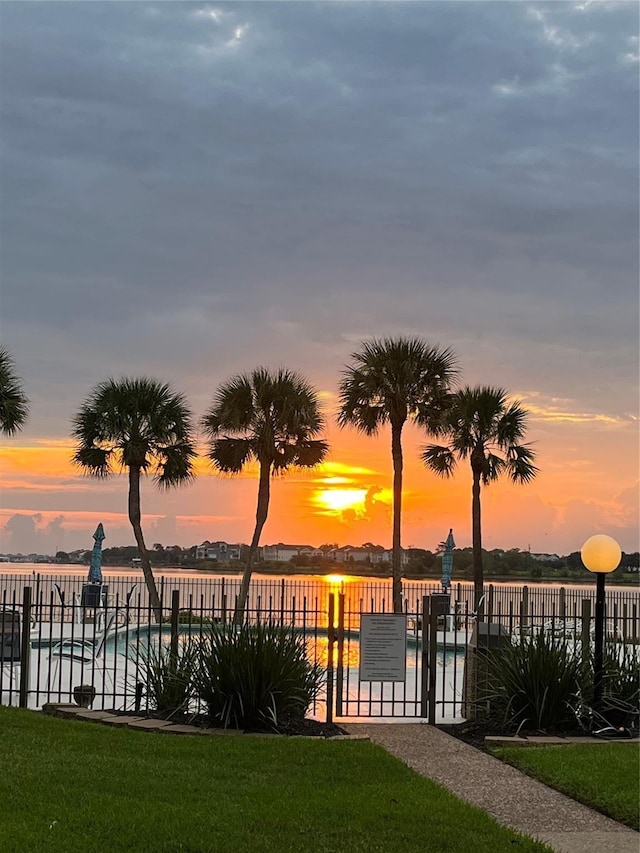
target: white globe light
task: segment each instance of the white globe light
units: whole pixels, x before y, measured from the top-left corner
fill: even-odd
[[[622,553],[619,545],[612,537],[602,534],[591,536],[584,544],[581,550],[581,558],[584,565],[589,571],[599,573],[609,573],[614,571],[620,564]]]

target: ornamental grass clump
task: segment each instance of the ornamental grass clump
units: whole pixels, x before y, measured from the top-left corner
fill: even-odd
[[[550,632],[541,631],[532,636],[522,637],[516,644],[504,646],[489,656],[488,665],[489,701],[492,717],[509,728],[532,731],[560,731],[575,727],[576,719],[574,710],[580,689],[581,657],[568,642],[553,636]]]
[[[181,638],[174,653],[166,643],[152,644],[139,650],[139,658],[141,663],[138,667],[137,679],[143,686],[143,693],[147,697],[150,709],[159,715],[168,718],[186,712],[194,695],[194,672],[197,666],[198,646],[191,638]]]
[[[594,669],[593,648],[589,649],[583,661],[581,671],[579,700],[576,706],[576,716],[584,729],[601,728],[605,721],[612,727],[631,730],[637,733],[640,711],[640,651],[635,644],[605,643],[603,654],[602,700],[595,716],[593,705]]]
[[[303,718],[321,687],[323,675],[320,665],[310,663],[307,658],[304,640],[287,629],[271,623],[239,625],[229,624],[212,627],[209,634],[202,637],[200,644],[199,664],[195,676],[196,695],[206,704],[211,723],[227,728],[277,731],[279,722],[288,717]]]
[[[617,643],[605,644],[603,659],[604,678],[603,683],[603,699],[626,704],[633,708],[637,709],[640,703],[640,654],[638,648],[634,645],[621,645]]]

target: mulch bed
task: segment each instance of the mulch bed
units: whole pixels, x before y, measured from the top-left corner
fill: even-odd
[[[253,733],[261,732],[289,736],[301,736],[327,738],[348,734],[346,730],[335,724],[323,722],[311,718],[287,717],[282,717],[279,722],[276,730],[263,727],[247,730]],[[206,715],[171,714],[173,715],[150,713],[142,711],[139,715],[159,719],[169,719],[174,723],[185,724],[205,728],[218,728]],[[117,715],[131,715],[131,711],[113,710],[109,712]]]
[[[337,725],[308,718],[289,718],[281,720],[278,726],[278,733],[285,735],[294,736],[320,737],[327,738],[348,733]]]
[[[497,736],[505,734],[504,728],[497,725],[486,720],[473,720],[457,724],[445,725],[439,725],[438,728],[444,731],[448,734],[476,748],[483,750],[485,749],[485,742],[484,740],[486,736]]]
[[[514,736],[516,731],[506,731],[504,727],[488,720],[472,720],[460,724],[444,725],[439,725],[438,728],[472,746],[486,752],[485,737],[490,736]],[[525,735],[566,736],[583,736],[587,733],[582,729],[577,728],[572,730],[554,731],[550,730],[546,731],[520,730],[519,734]]]

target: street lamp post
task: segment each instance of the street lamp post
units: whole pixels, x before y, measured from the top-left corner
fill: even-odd
[[[596,574],[595,642],[594,657],[594,706],[596,710],[600,708],[602,699],[603,655],[605,624],[605,582],[606,574],[613,572],[620,564],[621,556],[621,549],[617,542],[607,535],[600,534],[590,537],[581,548],[581,558],[583,563],[588,570]]]

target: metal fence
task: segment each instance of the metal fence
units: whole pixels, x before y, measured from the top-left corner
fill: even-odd
[[[250,622],[270,621],[290,629],[304,640],[309,659],[326,670],[326,686],[310,711],[320,719],[420,717],[433,722],[452,721],[466,716],[470,685],[469,651],[476,635],[498,633],[514,638],[530,636],[542,629],[581,648],[590,648],[593,623],[593,603],[589,597],[579,597],[574,590],[488,587],[479,613],[471,608],[472,589],[457,584],[450,596],[442,596],[438,584],[405,585],[405,672],[402,681],[364,681],[361,669],[362,616],[367,613],[386,614],[392,611],[390,586],[368,581],[328,584],[280,579],[254,580],[245,616]],[[172,589],[160,583],[162,606],[161,621],[157,622],[139,578],[106,578],[105,589],[88,599],[82,577],[48,576],[45,582],[2,590],[0,597],[0,703],[40,709],[45,702],[72,702],[75,689],[87,684],[95,690],[92,708],[149,711],[150,696],[143,691],[147,649],[162,644],[175,644],[182,638],[199,638],[214,626],[232,620],[239,579],[186,580]],[[640,618],[637,595],[620,596],[617,591],[607,597],[605,636],[608,642],[640,650]]]
[[[214,626],[232,621],[234,601],[230,604],[225,594],[183,596],[177,589],[163,596],[160,620],[142,595],[131,588],[125,595],[101,594],[89,601],[83,593],[55,589],[35,595],[32,587],[26,586],[19,597],[15,588],[9,596],[4,590],[0,602],[0,703],[40,709],[45,702],[73,702],[75,689],[83,685],[92,685],[96,691],[92,706],[96,709],[136,710],[148,711],[149,696],[139,691],[146,665],[147,649],[189,638],[198,640]],[[271,622],[289,628],[304,640],[309,659],[325,668],[327,656],[327,608],[316,598],[289,596],[286,607],[282,596],[258,593],[244,616],[250,622]],[[315,702],[311,712],[318,713],[325,701],[322,693]]]
[[[303,599],[317,600],[320,607],[328,608],[328,595],[343,593],[351,608],[374,612],[388,612],[393,609],[390,579],[382,579],[329,576],[325,578],[276,578],[254,575],[250,589],[250,606],[255,607],[258,599],[268,606],[269,601],[287,610]],[[580,612],[583,600],[595,601],[595,584],[580,586],[567,586],[536,584],[512,585],[486,583],[484,613],[518,614],[522,612],[534,618]],[[227,601],[232,607],[240,588],[241,576],[201,576],[157,573],[156,581],[161,599],[167,602],[173,589],[179,590],[181,601]],[[33,587],[34,601],[39,601],[42,594],[46,602],[51,592],[61,593],[67,603],[80,594],[84,580],[81,575],[64,573],[54,574],[35,572],[0,575],[0,600],[5,593],[10,599],[15,592],[19,599],[25,586]],[[133,592],[145,606],[149,596],[141,573],[111,572],[103,573],[109,602],[113,607]],[[608,586],[606,592],[608,611],[622,621],[626,612],[629,625],[638,615],[640,603],[639,587],[615,588]],[[421,609],[423,596],[441,592],[441,585],[437,580],[417,581],[404,579],[403,584],[405,607],[409,613]],[[473,582],[457,582],[451,588],[451,599],[461,609],[473,609]]]

